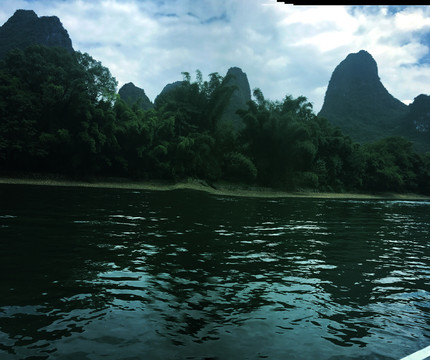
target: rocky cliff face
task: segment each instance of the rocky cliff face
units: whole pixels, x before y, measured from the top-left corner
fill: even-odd
[[[46,17],[38,17],[34,11],[30,10],[17,10],[11,18],[0,27],[0,57],[2,57],[9,51],[15,48],[24,48],[28,46],[38,44],[38,45],[62,47],[73,53],[72,42],[67,32],[64,28],[58,17],[54,16]]]
[[[122,100],[123,100],[131,106],[131,105],[135,104],[139,107],[144,110],[148,110],[153,108],[154,106],[150,100],[145,93],[144,90],[136,86],[131,82],[124,85],[120,88],[118,93]]]
[[[357,141],[372,141],[387,135],[399,125],[400,119],[407,111],[407,106],[392,96],[381,83],[379,76],[376,62],[368,52],[361,50],[360,52],[348,55],[335,69],[331,77],[326,93],[323,106],[318,115],[326,118],[334,124],[342,129],[345,134],[350,136]]]
[[[251,92],[250,87],[247,76],[240,68],[236,67],[232,67],[227,71],[226,77],[230,77],[229,81],[227,82],[227,86],[233,86],[236,88],[232,94],[230,101],[223,113],[221,117],[220,124],[222,125],[228,123],[232,125],[234,129],[238,131],[242,129],[244,126],[242,119],[235,112],[240,109],[247,109],[248,105],[247,104],[251,99]]]

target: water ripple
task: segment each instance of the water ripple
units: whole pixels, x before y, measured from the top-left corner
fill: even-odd
[[[301,359],[398,359],[425,345],[429,338],[430,310],[429,292],[430,270],[428,202],[413,202],[277,199],[273,200],[218,197],[187,192],[164,193],[84,190],[84,197],[61,192],[64,207],[48,202],[49,194],[23,193],[22,208],[1,208],[0,238],[2,273],[0,308],[0,356],[16,359],[35,357],[50,359],[83,358],[138,358],[143,354],[150,359],[195,358],[236,358],[239,353],[245,358]]]

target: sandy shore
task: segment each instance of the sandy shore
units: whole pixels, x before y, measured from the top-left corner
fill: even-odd
[[[157,191],[169,191],[183,189],[202,191],[212,194],[218,195],[248,197],[277,198],[314,198],[337,199],[379,199],[402,200],[430,200],[430,196],[426,196],[417,194],[400,194],[394,193],[372,194],[350,193],[312,192],[285,192],[268,188],[250,187],[226,183],[222,183],[211,186],[202,181],[196,180],[190,180],[178,183],[156,182],[150,181],[136,182],[125,180],[104,180],[91,182],[67,180],[45,179],[17,178],[6,178],[0,178],[0,184],[30,185],[47,186],[81,187],[98,188],[106,188],[127,189]]]

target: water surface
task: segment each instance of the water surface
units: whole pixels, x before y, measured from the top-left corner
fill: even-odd
[[[102,189],[0,185],[0,359],[7,359],[290,359],[398,359],[430,344],[430,202],[414,201],[231,198],[184,190],[160,192]]]

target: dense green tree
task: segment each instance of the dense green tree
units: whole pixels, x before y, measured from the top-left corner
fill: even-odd
[[[418,189],[417,176],[417,170],[423,165],[419,156],[414,152],[412,143],[401,137],[388,137],[376,142],[365,145],[366,159],[366,174],[364,188],[376,191],[414,191]]]
[[[0,64],[0,72],[2,76],[1,91],[7,94],[1,105],[2,121],[0,129],[0,138],[8,140],[3,142],[8,150],[3,158],[6,167],[11,169],[18,168],[25,171],[34,170],[65,172],[78,175],[95,173],[107,164],[102,152],[112,134],[108,134],[109,123],[113,121],[111,107],[115,92],[116,81],[110,75],[109,71],[87,54],[71,53],[61,48],[49,48],[41,46],[32,46],[22,50],[11,51]],[[23,136],[14,136],[10,132],[12,128],[16,132],[24,132]]]
[[[155,107],[157,111],[175,116],[175,131],[177,136],[186,136],[188,133],[198,131],[209,131],[213,132],[217,121],[221,115],[234,89],[226,84],[228,79],[223,77],[216,73],[209,74],[209,81],[203,81],[201,72],[197,69],[196,82],[191,82],[191,75],[187,72],[183,73],[184,78],[180,85],[176,86],[172,89],[164,92],[158,96],[155,102]]]
[[[0,162],[3,168],[15,170],[27,169],[31,164],[31,158],[36,156],[37,143],[36,118],[37,111],[32,105],[35,101],[34,96],[26,91],[21,79],[1,69],[0,72]]]
[[[171,169],[173,178],[178,179],[188,177],[200,177],[215,180],[221,176],[221,165],[223,156],[218,149],[220,144],[224,144],[228,135],[217,127],[217,123],[234,89],[226,84],[227,80],[216,73],[209,74],[209,81],[204,81],[201,72],[197,70],[196,75],[196,81],[192,83],[190,74],[185,72],[183,81],[177,86],[170,90],[164,92],[158,96],[155,102],[155,108],[160,118],[168,118],[174,120],[174,137],[169,143],[169,149],[164,145],[165,153],[170,153],[169,158],[173,161]]]
[[[190,177],[214,181],[221,179],[230,181],[291,189],[316,189],[328,191],[409,191],[430,193],[430,154],[420,155],[415,153],[410,142],[398,137],[390,137],[377,142],[363,145],[356,144],[326,120],[315,115],[310,104],[305,97],[286,96],[282,101],[268,101],[259,89],[254,89],[254,99],[248,103],[248,109],[237,112],[244,124],[240,131],[233,128],[232,122],[220,120],[235,88],[229,85],[228,78],[213,72],[205,81],[200,71],[196,70],[196,80],[192,81],[190,73],[182,73],[185,79],[161,94],[156,100],[153,109],[148,110],[126,103],[116,93],[117,84],[107,68],[87,54],[40,46],[32,46],[25,49],[11,51],[0,63],[0,172],[54,172],[70,176],[89,177],[100,175],[122,176],[140,179],[163,179],[178,180]]]
[[[317,150],[314,162],[313,170],[318,177],[318,185],[321,190],[334,191],[340,191],[356,189],[361,186],[364,170],[364,161],[360,147],[360,145],[354,143],[337,128],[333,126],[324,118],[316,118],[312,125],[312,138]]]
[[[417,183],[418,185],[417,192],[425,194],[430,195],[430,153],[426,153],[421,156],[421,165],[417,170]]]
[[[80,86],[83,86],[88,96],[89,100],[94,103],[101,102],[112,102],[115,100],[116,96],[117,81],[111,74],[108,68],[104,67],[101,62],[94,59],[87,53],[82,53],[78,51],[74,53],[82,71],[82,78],[78,79],[81,83]]]
[[[235,152],[231,152],[226,154],[224,158],[224,162],[223,166],[224,170],[224,175],[225,179],[232,181],[239,182],[252,183],[256,180],[258,171],[253,162],[247,157],[241,153]]]
[[[245,128],[241,136],[244,152],[256,166],[258,174],[258,181],[264,185],[292,188],[298,186],[306,186],[315,185],[315,176],[308,174],[311,170],[317,150],[311,136],[311,122],[315,121],[316,116],[312,113],[312,106],[304,96],[296,99],[287,95],[282,102],[274,102],[266,100],[260,90],[256,89],[254,93],[255,101],[250,101],[248,110],[239,112],[245,124]]]

